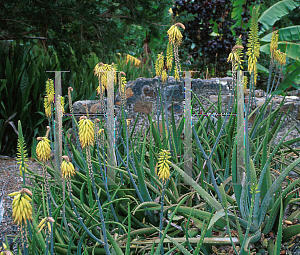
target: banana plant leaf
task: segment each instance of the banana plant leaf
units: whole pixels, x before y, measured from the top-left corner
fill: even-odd
[[[262,33],[267,30],[268,30],[274,25],[276,21],[281,19],[284,16],[294,9],[300,5],[296,2],[292,0],[283,0],[273,5],[264,12],[262,14],[258,20],[258,22],[262,24],[263,25],[262,29],[260,33]]]
[[[300,60],[300,44],[288,42],[278,42],[278,49],[280,49],[280,51],[286,53],[289,58],[296,60]],[[260,51],[266,53],[266,54],[270,54],[270,44],[266,44],[260,47]]]
[[[278,32],[278,41],[299,41],[300,39],[300,25],[295,25],[297,26],[292,26],[284,28],[279,29]],[[260,39],[260,41],[265,42],[271,42],[272,33],[267,34],[267,35]]]

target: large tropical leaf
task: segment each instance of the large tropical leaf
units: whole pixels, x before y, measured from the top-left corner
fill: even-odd
[[[298,26],[292,26],[284,28],[279,29],[278,32],[279,37],[278,38],[279,41],[299,41],[300,39],[300,25],[296,25]],[[261,39],[260,40],[260,41],[267,42],[271,42],[271,39],[272,33],[269,33]]]
[[[263,12],[258,21],[259,22],[263,25],[262,29],[260,33],[262,33],[267,30],[268,30],[274,25],[276,21],[281,19],[284,16],[294,9],[299,6],[299,4],[292,0],[283,0],[273,5],[264,12]]]
[[[288,57],[296,60],[300,60],[300,44],[288,42],[279,42],[278,45],[278,49],[280,49],[280,51],[286,53]],[[267,44],[260,47],[260,51],[266,53],[266,54],[270,54],[270,44]]]
[[[278,88],[277,91],[277,93],[281,93],[282,92],[286,89],[292,85],[293,81],[295,82],[295,80],[300,74],[300,66],[298,66],[293,72],[289,73],[281,83]]]

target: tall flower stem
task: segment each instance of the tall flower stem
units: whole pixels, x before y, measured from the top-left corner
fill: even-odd
[[[108,199],[109,202],[113,201],[111,199],[111,198],[106,180],[105,179],[104,173],[106,170],[102,168],[101,160],[99,151],[100,151],[99,145],[97,141],[96,146],[97,146],[98,158],[100,167],[100,171],[102,179]],[[114,208],[113,203],[111,203],[110,207],[114,216],[115,221],[118,222],[119,222]],[[103,150],[102,148],[103,154],[103,162],[105,162],[104,148]],[[122,228],[121,231],[123,231]]]
[[[90,154],[90,150],[89,146],[86,146],[86,151],[87,165],[88,169],[86,169],[87,178],[87,182],[89,197],[89,205],[92,206],[93,206],[93,200],[91,180],[90,176],[92,171],[90,171],[90,166],[91,162],[89,161],[91,161],[90,156],[91,158]]]
[[[160,240],[162,237],[163,220],[163,210],[164,202],[165,190],[166,184],[165,186],[165,181],[163,181],[162,193],[161,200],[161,207],[160,216],[160,220],[159,231],[160,229],[159,235]],[[163,244],[161,247],[161,255],[165,254],[164,253]]]
[[[44,178],[45,180],[45,186],[47,198],[48,208],[48,213],[49,217],[52,217],[51,201],[50,194],[50,188],[46,173],[46,169],[45,162],[43,162],[43,166],[42,166]],[[55,254],[53,252],[54,247],[53,240],[53,231],[51,231],[50,239],[51,245],[50,243],[50,248],[51,254]],[[50,222],[51,226],[51,230],[53,228],[53,224],[54,223]]]
[[[91,179],[94,192],[95,195],[100,217],[102,226],[102,230],[104,241],[104,246],[106,253],[106,254],[110,255],[109,247],[108,246],[106,230],[104,217],[103,214],[101,204],[99,199],[97,190],[93,174],[93,171],[91,163],[91,159],[90,150],[87,150],[87,154],[88,170],[88,175],[90,178]]]
[[[24,251],[24,254],[27,255],[28,255],[28,249],[27,236],[26,227],[24,223],[24,220],[21,224],[21,235],[22,243]]]
[[[168,111],[167,106],[165,92],[167,91],[164,91],[168,88],[165,86],[163,88],[163,97],[165,112],[164,110],[165,116],[165,117],[167,128],[168,135],[169,139],[169,144],[171,152],[172,157],[174,154],[173,150],[172,149],[171,137],[170,132],[169,126],[168,115]],[[168,80],[167,83],[168,85]]]

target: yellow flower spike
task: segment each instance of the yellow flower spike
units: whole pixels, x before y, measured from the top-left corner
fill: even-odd
[[[162,77],[161,75],[162,82],[166,82],[167,80],[167,74],[166,70],[163,70],[162,73]]]
[[[105,64],[104,64],[101,62],[97,64],[94,69],[94,75],[98,76],[99,82],[99,84],[101,79],[102,87],[102,94],[104,91],[104,89],[107,89],[107,72],[110,71],[116,71],[116,68],[113,62],[111,65]],[[100,86],[98,86],[97,89],[97,93],[100,94]]]
[[[166,61],[166,65],[169,71],[171,71],[173,62],[173,48],[171,43],[169,42],[167,46]]]
[[[260,54],[259,49],[260,47],[258,35],[258,13],[255,7],[253,7],[252,18],[249,35],[247,47],[248,47],[247,53],[248,57],[248,70],[251,74],[252,70],[254,73],[254,84],[256,84],[257,74],[257,68],[256,64]]]
[[[164,66],[164,60],[163,51],[160,55],[159,53],[155,63],[156,76],[160,76],[162,72],[162,70]]]
[[[64,159],[61,165],[61,170],[63,179],[64,178],[69,178],[75,174],[75,169],[72,163],[70,161],[69,163],[69,158],[70,157],[66,156],[61,157]]]
[[[175,70],[174,77],[176,81],[179,81],[179,74],[177,66],[176,65]]]
[[[26,145],[24,141],[24,137],[22,136],[21,135],[18,139],[17,148],[17,164],[19,164],[20,175],[22,176],[23,171],[27,172],[28,164],[27,166],[28,157],[27,159],[28,154],[26,149]]]
[[[286,64],[286,60],[287,54],[282,52],[281,51],[279,58],[279,62],[281,65],[285,65]]]
[[[121,93],[123,93],[125,91],[126,85],[127,84],[126,77],[122,76],[121,79]]]
[[[232,50],[227,59],[227,62],[231,62],[232,64],[233,71],[238,69],[239,66],[242,70],[242,66],[241,65],[243,61],[242,58],[243,54],[242,49],[244,49],[244,47],[240,44],[242,44],[240,36],[237,41],[237,43],[232,49]]]
[[[79,138],[82,148],[87,147],[85,146],[93,145],[94,143],[94,123],[85,116],[81,116],[83,117],[80,117],[79,126]]]
[[[46,161],[50,159],[50,154],[51,150],[50,145],[50,140],[45,137],[39,137],[36,139],[40,141],[39,142],[36,148],[36,152],[39,160],[44,161]]]
[[[279,36],[277,32],[279,31],[274,31],[272,34],[271,40],[270,47],[271,56],[273,56],[274,52],[277,50],[278,46],[278,38]]]
[[[45,114],[48,118],[51,118],[52,115],[51,110],[51,102],[50,104],[47,96],[44,98],[44,102]]]
[[[29,190],[25,188],[22,188],[15,197],[12,203],[13,212],[13,216],[12,214],[15,223],[19,225],[23,222],[27,225],[27,220],[32,220],[32,207],[28,199],[29,197],[24,193],[31,194],[32,196],[32,192]],[[17,192],[10,194],[11,195],[15,194]]]
[[[64,108],[65,102],[64,97],[61,97],[61,106],[62,114],[66,113],[65,112]]]
[[[247,88],[248,80],[247,81],[247,76],[245,76],[243,77],[244,85],[244,92]]]
[[[138,58],[131,56],[133,55],[127,54],[126,60],[126,64],[129,62],[133,63],[135,66],[136,67],[140,67],[141,63],[141,59],[140,61]]]
[[[167,33],[169,37],[169,42],[172,44],[178,43],[176,44],[180,45],[182,41],[182,35],[178,27],[180,27],[184,29],[185,29],[185,26],[181,23],[177,23],[173,25],[172,25],[167,32]]]
[[[159,157],[158,166],[159,170],[158,175],[159,179],[162,179],[162,181],[166,181],[170,176],[170,164],[171,162],[167,159],[171,158],[170,153],[168,150],[163,150],[159,153]]]
[[[47,97],[49,104],[54,103],[54,94],[55,96],[54,87],[54,83],[52,79],[48,79],[46,82],[46,91]]]

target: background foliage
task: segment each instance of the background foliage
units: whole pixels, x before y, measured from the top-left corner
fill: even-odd
[[[158,53],[165,50],[164,46],[167,41],[166,32],[171,24],[180,21],[185,24],[184,43],[180,48],[180,56],[183,69],[201,70],[202,75],[207,72],[212,76],[223,76],[230,67],[225,61],[238,35],[242,35],[245,47],[248,34],[250,15],[253,5],[260,2],[247,0],[229,1],[225,0],[203,1],[176,1],[166,0],[160,1],[142,0],[114,1],[110,0],[88,1],[71,0],[47,1],[14,1],[2,0],[0,4],[0,51],[1,56],[0,83],[0,154],[14,154],[13,150],[16,146],[17,134],[14,130],[20,115],[22,121],[27,144],[30,146],[32,137],[42,132],[45,121],[41,96],[44,95],[45,79],[54,78],[45,74],[44,70],[72,70],[63,75],[62,91],[65,96],[69,86],[74,87],[73,100],[94,99],[97,80],[93,75],[93,68],[98,62],[118,64],[119,70],[125,71],[127,80],[154,76],[154,62]],[[259,71],[268,76],[268,70],[270,34],[273,28],[279,29],[281,51],[286,51],[284,46],[287,41],[293,47],[288,56],[288,64],[283,70],[284,75],[295,71],[299,64],[299,45],[300,31],[298,23],[299,5],[297,1],[285,0],[279,2],[283,6],[289,6],[286,13],[282,15],[272,8],[277,2],[273,1],[260,4],[260,15],[269,8],[276,22],[268,27],[260,36],[262,44]],[[138,69],[125,60],[127,53],[141,60],[141,65]],[[292,82],[293,88],[298,88],[299,77]],[[286,37],[290,33],[293,37]]]

